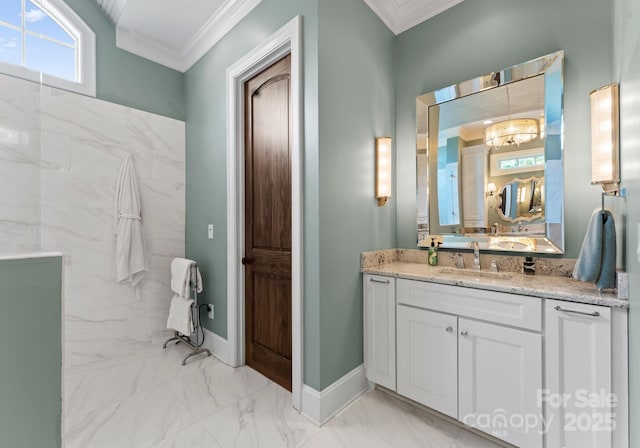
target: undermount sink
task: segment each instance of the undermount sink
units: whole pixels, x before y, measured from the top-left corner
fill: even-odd
[[[513,278],[513,275],[510,273],[505,273],[486,271],[477,271],[469,269],[465,269],[445,268],[440,271],[441,273],[449,275],[463,277],[468,278],[472,278],[501,279],[508,280]]]
[[[510,238],[506,239],[497,239],[490,242],[489,249],[498,249],[518,251],[530,251],[535,249],[535,241],[530,238]]]

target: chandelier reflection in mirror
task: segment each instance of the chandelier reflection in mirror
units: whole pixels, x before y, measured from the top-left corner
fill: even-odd
[[[488,126],[485,131],[485,144],[495,149],[505,146],[509,146],[514,145],[519,147],[520,144],[530,142],[540,135],[540,123],[537,119],[527,118],[521,118],[511,119],[511,113],[509,91],[508,85],[506,88],[508,119]]]
[[[523,143],[530,142],[539,136],[539,123],[537,119],[523,118],[521,119],[512,119],[496,123],[488,127],[485,131],[485,137],[486,145],[494,148],[498,148],[503,146],[514,145],[518,146]]]

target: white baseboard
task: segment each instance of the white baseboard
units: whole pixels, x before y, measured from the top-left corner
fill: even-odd
[[[364,364],[356,368],[320,392],[304,384],[302,396],[302,413],[308,418],[317,424],[321,426],[328,422],[328,421],[364,393],[370,389],[370,385],[365,376]]]
[[[203,347],[209,349],[213,354],[217,358],[225,364],[229,364],[229,354],[227,340],[207,329],[203,328],[205,337]]]

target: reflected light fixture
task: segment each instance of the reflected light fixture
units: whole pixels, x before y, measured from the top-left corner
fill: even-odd
[[[620,175],[619,158],[619,84],[611,84],[595,90],[591,92],[591,118],[592,148],[591,152],[592,164],[592,184],[600,184],[605,192],[619,190]]]
[[[508,145],[514,145],[518,146],[522,143],[530,142],[539,135],[539,121],[535,119],[523,118],[519,119],[511,119],[494,124],[486,128],[485,133],[485,141],[486,145],[496,148]]]
[[[375,168],[376,172],[375,177],[375,194],[378,201],[378,206],[384,206],[391,196],[391,179],[392,173],[391,168],[392,146],[392,139],[389,137],[378,137],[376,140],[376,149]]]
[[[522,143],[528,142],[538,137],[540,131],[539,120],[528,118],[523,118],[511,119],[509,90],[506,86],[508,120],[502,121],[488,126],[485,130],[485,144],[496,149],[502,146],[513,145],[519,146]]]
[[[486,195],[489,196],[494,196],[495,192],[497,191],[496,186],[496,184],[492,182],[491,182],[487,184],[487,188]]]

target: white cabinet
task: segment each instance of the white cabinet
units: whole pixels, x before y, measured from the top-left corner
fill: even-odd
[[[459,420],[466,424],[487,432],[499,438],[522,448],[540,448],[544,445],[541,430],[541,411],[537,405],[538,391],[542,389],[542,339],[540,334],[472,320],[460,318],[458,323],[459,331],[459,360],[458,367],[459,389]],[[505,417],[503,427],[500,417]],[[524,421],[528,425],[519,425]],[[532,424],[534,417],[537,424]]]
[[[441,313],[404,306],[397,306],[398,374],[398,393],[457,419],[458,395],[457,346],[457,317]]]
[[[489,148],[485,145],[479,145],[475,146],[461,148],[461,173],[460,175],[463,195],[462,199],[463,217],[463,226],[466,228],[476,228],[487,227],[487,217],[485,187],[487,176],[487,155]]]
[[[369,380],[516,446],[523,448],[628,448],[627,310],[510,294],[374,275],[364,275],[365,370]],[[611,409],[610,397],[617,398],[617,406]]]
[[[586,448],[612,448],[612,434],[609,430],[611,413],[616,411],[609,408],[606,398],[612,390],[611,310],[606,307],[547,300],[545,306],[546,367],[545,371],[547,392],[545,398],[547,419],[552,419],[548,429],[547,447]],[[589,406],[584,407],[589,397],[594,399]]]
[[[364,351],[365,371],[368,380],[395,391],[396,387],[396,312],[395,289],[395,278],[371,275],[365,275],[363,279],[364,299]]]

